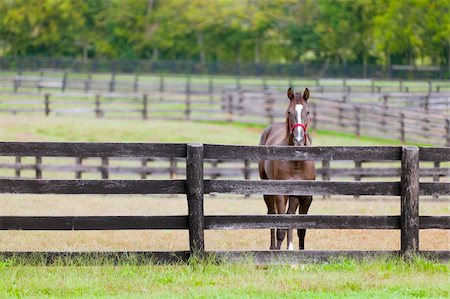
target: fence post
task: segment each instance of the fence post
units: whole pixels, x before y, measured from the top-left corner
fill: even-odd
[[[401,174],[401,244],[401,251],[404,256],[409,257],[419,251],[419,149],[415,146],[404,146],[402,149]]]
[[[109,179],[109,158],[107,157],[101,157],[101,165],[100,169],[101,171],[101,175],[102,179]]]
[[[361,125],[360,108],[357,106],[353,106],[355,109],[355,122],[356,120],[355,129],[355,135],[356,137],[360,137],[361,135]]]
[[[15,159],[15,177],[20,178],[21,176],[21,171],[22,167],[21,162],[21,156],[16,156]]]
[[[42,167],[41,169],[42,163],[42,157],[38,156],[36,157],[35,158],[35,175],[36,179],[42,179]]]
[[[148,105],[148,96],[149,95],[145,94],[143,96],[143,104],[142,117],[143,119],[147,119],[148,115],[147,117]]]
[[[82,173],[83,173],[81,169],[83,161],[83,157],[76,157],[76,167],[78,168],[75,174],[76,179],[81,179],[82,177]]]
[[[14,85],[14,93],[17,93],[18,91],[19,85],[20,87],[21,77],[20,80],[18,76],[17,75],[14,79],[13,83]]]
[[[251,161],[249,160],[244,160],[244,179],[246,180],[250,180],[251,176]],[[250,197],[251,194],[246,192],[245,197]]]
[[[98,118],[102,117],[103,114],[101,110],[100,103],[101,105],[100,98],[100,94],[96,94],[95,105],[95,109],[96,117]]]
[[[273,112],[274,105],[274,100],[272,97],[270,92],[266,90],[265,90],[264,94],[266,107],[266,111],[269,122],[269,124],[273,124],[274,122],[274,110]]]
[[[172,180],[177,179],[177,162],[176,158],[170,158],[170,169],[169,167],[170,179]]]
[[[445,124],[446,140],[446,146],[450,147],[450,120],[448,117],[445,121],[446,125]]]
[[[211,76],[210,75],[208,83],[208,87],[209,99],[210,103],[212,103],[214,98],[214,88],[213,77]]]
[[[400,113],[400,140],[403,142],[401,143],[405,143],[405,115],[404,113]]]
[[[137,93],[139,89],[139,74],[136,74],[134,80],[133,89],[135,93]]]
[[[362,161],[354,161],[355,166],[355,170],[357,174],[355,174],[354,179],[354,181],[361,181]],[[356,199],[358,199],[361,197],[358,195],[354,195],[355,200]]]
[[[433,178],[433,182],[439,182],[439,178],[440,178],[438,173],[435,172],[439,171],[440,166],[440,162],[438,161],[434,161],[433,165],[434,171]],[[432,198],[435,200],[437,200],[439,198],[438,194],[434,194]]]
[[[325,181],[329,181],[330,179],[330,161],[328,160],[322,160],[322,180]],[[323,199],[330,199],[330,195],[323,195]]]
[[[49,94],[45,94],[45,115],[48,116],[49,116],[50,112],[50,102],[49,98],[50,96]]]
[[[141,165],[143,169],[143,171],[141,173],[141,179],[146,179],[147,177],[147,171],[146,173],[145,168],[147,168],[147,158],[143,158],[141,161]]]
[[[42,85],[41,84],[43,79],[44,73],[41,69],[40,76],[40,77],[37,83],[38,92],[40,93],[42,89]]]
[[[114,92],[115,90],[115,77],[116,75],[114,71],[113,72],[111,75],[111,78],[109,84],[109,92]]]
[[[191,103],[190,99],[191,87],[191,81],[189,75],[187,78],[185,93],[186,91],[186,100],[185,116],[185,120],[190,120],[191,118]]]
[[[68,73],[66,72],[64,72],[62,80],[61,88],[61,92],[65,92],[66,88],[67,82]]]
[[[203,181],[203,166],[204,148],[202,144],[188,144],[187,147],[186,174],[186,182],[189,219],[189,234],[190,250],[191,254],[202,255],[204,254],[205,247],[204,242],[204,217],[203,196],[204,192]]]
[[[160,101],[163,101],[164,99],[164,76],[161,74],[159,78],[159,89],[160,97]]]
[[[84,82],[84,89],[85,93],[89,92],[91,87],[92,75],[90,72],[88,75],[88,77],[87,81]]]

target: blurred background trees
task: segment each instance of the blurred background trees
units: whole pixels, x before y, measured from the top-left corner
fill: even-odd
[[[211,62],[252,63],[319,63],[339,65],[354,64],[366,65],[371,64],[388,66],[394,64],[425,65],[449,65],[450,55],[450,0],[346,0],[340,1],[314,0],[67,0],[0,0],[0,56],[46,56],[86,58],[106,58],[168,60],[190,60],[202,63]]]

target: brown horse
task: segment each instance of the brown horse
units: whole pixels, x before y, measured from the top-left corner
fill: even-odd
[[[294,94],[292,88],[288,88],[287,95],[290,101],[286,113],[286,119],[284,123],[275,123],[265,129],[262,133],[259,145],[296,146],[306,146],[311,145],[311,139],[307,131],[308,126],[312,120],[308,106],[309,90],[306,88],[303,94],[299,93]],[[315,166],[314,161],[285,161],[263,160],[259,162],[259,170],[261,179],[282,180],[315,180]],[[309,208],[312,201],[312,196],[264,195],[264,199],[268,209],[268,214],[285,214],[287,202],[289,201],[288,214],[295,214],[297,207],[299,207],[299,214],[307,214]],[[286,229],[278,229],[275,234],[275,229],[271,229],[271,242],[270,249],[280,249],[286,233]],[[299,245],[299,249],[304,249],[305,229],[298,229]],[[287,248],[293,251],[292,234],[292,230],[288,230],[288,243]],[[277,240],[275,245],[275,235]]]

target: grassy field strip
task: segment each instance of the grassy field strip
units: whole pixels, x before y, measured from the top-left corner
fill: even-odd
[[[418,258],[410,262],[394,259],[365,260],[358,262],[346,259],[342,259],[323,264],[311,264],[296,266],[255,266],[251,261],[240,263],[218,264],[193,260],[186,264],[168,266],[150,265],[134,265],[132,256],[129,261],[114,267],[109,261],[97,262],[99,266],[83,266],[86,262],[81,261],[79,266],[68,266],[56,265],[51,267],[29,266],[17,266],[21,263],[10,259],[0,263],[0,297],[20,297],[97,298],[212,298],[271,298],[275,297],[290,298],[421,298],[448,298],[450,291],[448,277],[450,270],[449,264],[435,263]]]

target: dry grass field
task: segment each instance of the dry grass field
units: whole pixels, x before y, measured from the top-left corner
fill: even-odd
[[[87,216],[102,215],[187,215],[187,206],[185,196],[118,196],[78,195],[15,195],[5,194],[0,196],[0,203],[2,215],[46,215],[50,216],[75,215]],[[188,232],[177,230],[129,230],[125,231],[0,231],[0,251],[55,250],[67,251],[74,250],[188,250]],[[307,231],[306,249],[329,250],[398,250],[400,246],[400,230],[314,230]],[[311,206],[309,214],[362,215],[398,215],[400,211],[399,200],[395,198],[383,199],[374,199],[362,197],[356,200],[351,197],[334,197],[326,200],[318,196]],[[267,250],[269,246],[269,230],[222,230],[220,231],[206,231],[205,240],[207,250]],[[232,195],[212,197],[205,196],[205,214],[213,215],[266,214],[266,208],[261,196],[254,195],[247,199],[239,195],[232,197]],[[450,230],[422,230],[420,234],[421,250],[450,250]],[[421,202],[420,215],[445,215],[449,213],[448,200],[432,201],[425,199]],[[297,248],[298,241],[295,233],[295,243]]]

